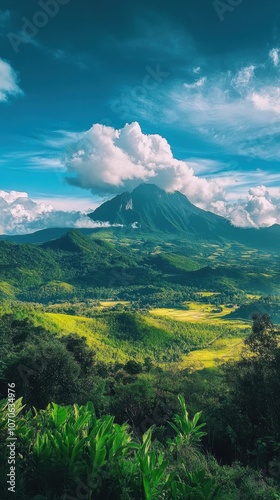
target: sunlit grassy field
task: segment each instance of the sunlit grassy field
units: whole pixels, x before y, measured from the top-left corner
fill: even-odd
[[[208,304],[204,304],[196,302],[186,302],[188,309],[179,309],[163,308],[153,309],[150,313],[156,318],[169,318],[174,320],[196,325],[208,325],[211,330],[211,325],[216,328],[220,327],[221,335],[218,339],[209,342],[209,347],[195,350],[188,354],[183,356],[183,361],[177,366],[182,369],[200,370],[206,368],[211,369],[231,359],[238,359],[241,351],[244,345],[243,338],[250,327],[250,322],[238,320],[228,320],[227,315],[234,311],[235,307],[227,307],[221,304],[221,312],[217,312],[214,305]],[[237,330],[238,334],[232,338],[226,336],[229,330]],[[202,292],[209,296],[207,292]]]
[[[114,307],[119,304],[125,306],[129,305],[131,303],[127,301],[101,301],[100,304],[101,307],[104,308],[109,308]]]
[[[230,359],[238,359],[243,343],[243,339],[250,329],[250,322],[235,320],[229,320],[225,317],[235,308],[222,306],[220,312],[212,305],[195,302],[188,302],[186,309],[159,308],[152,310],[148,313],[132,314],[136,319],[129,328],[129,333],[122,334],[122,330],[116,330],[115,319],[111,325],[107,318],[116,318],[107,310],[120,302],[110,301],[102,301],[96,312],[96,317],[90,318],[83,316],[49,312],[35,314],[35,323],[59,335],[68,335],[74,333],[86,338],[87,343],[95,352],[98,359],[106,363],[126,362],[130,359],[134,359],[139,362],[143,362],[146,356],[150,356],[157,365],[162,366],[166,364],[176,362],[179,369],[199,370],[205,368],[211,369]],[[124,306],[129,302],[122,302]]]
[[[223,305],[221,307],[221,312],[217,312],[214,305],[208,304],[204,304],[196,302],[186,302],[187,309],[160,308],[151,310],[151,314],[157,317],[168,317],[180,321],[187,321],[195,323],[204,323],[216,325],[232,326],[239,329],[247,329],[250,323],[245,321],[237,320],[230,320],[225,318],[236,309],[233,307],[227,307]]]
[[[188,356],[184,356],[182,361],[179,365],[179,369],[184,369],[188,368],[192,370],[200,370],[206,368],[211,369],[220,365],[230,360],[236,360],[239,358],[241,351],[244,346],[243,338],[231,338],[219,339],[214,342],[210,347],[206,349],[202,349],[191,352]]]
[[[46,313],[41,316],[41,321],[36,321],[53,333],[57,333],[60,335],[69,335],[74,333],[82,337],[85,337],[89,346],[95,351],[98,359],[107,363],[114,362],[114,361],[125,362],[128,360],[128,356],[120,349],[117,350],[107,342],[107,329],[105,323],[94,318],[88,318],[81,316],[74,316],[65,314],[51,313]]]

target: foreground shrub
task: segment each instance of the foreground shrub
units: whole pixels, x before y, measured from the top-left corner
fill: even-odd
[[[175,436],[164,445],[157,441],[152,440],[153,426],[143,435],[141,440],[135,439],[127,423],[120,425],[114,422],[114,417],[108,415],[97,419],[92,402],[82,406],[59,406],[53,403],[49,404],[45,410],[38,411],[34,408],[25,413],[20,399],[16,403],[17,425],[17,475],[16,498],[23,500],[87,500],[181,500],[205,500],[261,498],[269,500],[278,498],[274,489],[263,482],[260,486],[258,477],[246,469],[236,466],[233,470],[219,467],[215,461],[202,454],[201,439],[204,434],[199,412],[190,420],[183,398],[179,397],[181,412],[175,416],[171,425]],[[7,454],[6,440],[7,401],[2,401],[0,405],[0,435],[1,439],[0,452],[1,477],[0,482],[0,498],[8,498],[6,480]],[[196,456],[195,460],[185,461],[185,457]],[[257,496],[261,491],[263,496]]]

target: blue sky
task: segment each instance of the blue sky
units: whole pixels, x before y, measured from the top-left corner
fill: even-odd
[[[277,0],[256,3],[252,0],[196,0],[167,2],[157,0],[136,2],[104,0],[100,6],[89,0],[29,0],[28,4],[19,0],[1,1],[0,14],[0,173],[0,196],[5,202],[0,219],[0,232],[21,232],[49,225],[63,224],[63,211],[83,211],[93,208],[105,198],[127,189],[131,189],[141,182],[153,182],[170,191],[180,189],[197,205],[229,218],[234,224],[258,227],[280,222],[280,134],[280,71],[279,6]],[[83,226],[84,219],[75,214],[64,218]]]

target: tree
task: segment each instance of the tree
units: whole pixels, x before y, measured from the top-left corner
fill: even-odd
[[[254,355],[259,361],[263,360],[265,362],[274,358],[277,351],[278,347],[277,335],[279,335],[279,331],[273,325],[270,317],[266,314],[254,314],[253,319],[252,333],[245,339],[245,345],[249,347],[250,353]]]
[[[7,361],[7,366],[5,372],[5,379],[16,383],[17,391],[17,396],[23,396],[25,403],[29,406],[35,406],[38,408],[44,408],[48,403],[53,402],[61,404],[71,404],[75,402],[79,388],[78,379],[80,372],[80,366],[62,343],[58,340],[53,339],[50,341],[41,340],[36,343],[26,344],[20,353],[12,355]]]
[[[81,367],[82,376],[94,371],[95,365],[95,352],[87,346],[86,339],[85,337],[81,337],[76,334],[72,334],[67,336],[66,336],[61,339],[62,343],[66,346],[67,350],[72,354],[75,360]]]
[[[139,379],[130,384],[124,385],[119,385],[116,389],[116,393],[113,399],[111,412],[116,416],[119,421],[129,421],[135,427],[141,426],[142,422],[148,417],[152,415],[152,411],[156,401],[156,392],[149,381]]]
[[[280,452],[280,448],[277,444],[280,440],[280,350],[278,346],[277,337],[278,332],[267,315],[254,315],[253,320],[252,332],[244,342],[248,348],[244,353],[241,360],[236,363],[229,363],[225,369],[226,380],[230,390],[227,408],[228,429],[231,434],[233,443],[238,443],[240,453],[243,458],[255,457],[257,464],[267,466],[269,461]]]
[[[131,375],[136,375],[142,372],[142,365],[139,363],[133,360],[129,360],[124,366],[125,371]]]

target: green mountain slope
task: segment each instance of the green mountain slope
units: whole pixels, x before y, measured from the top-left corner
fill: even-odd
[[[145,287],[152,285],[162,288],[166,287],[191,287],[197,290],[224,291],[246,290],[250,292],[278,293],[279,289],[279,272],[276,259],[273,271],[268,268],[271,263],[270,256],[250,254],[250,259],[240,259],[240,252],[244,252],[244,247],[231,249],[231,261],[226,265],[224,260],[213,260],[212,247],[208,256],[199,251],[207,244],[200,248],[198,243],[185,249],[184,240],[178,239],[178,243],[167,244],[165,240],[160,247],[147,239],[136,243],[130,239],[103,240],[95,234],[87,236],[76,230],[72,230],[60,238],[47,242],[40,246],[36,245],[17,244],[6,241],[0,242],[0,268],[1,298],[17,297],[24,300],[41,301],[70,299],[76,296],[87,298],[90,289],[90,297],[96,297],[96,289],[120,289],[128,291],[132,287]],[[239,258],[240,266],[235,264]],[[215,245],[214,254],[218,253]]]
[[[46,277],[50,279],[62,279],[63,273],[60,264],[57,260],[54,255],[40,248],[29,245],[18,245],[12,242],[2,241],[0,244],[0,279],[9,283],[17,287],[23,287],[36,286],[46,281]]]

